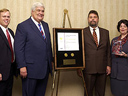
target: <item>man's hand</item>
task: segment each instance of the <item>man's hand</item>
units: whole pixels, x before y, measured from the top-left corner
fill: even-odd
[[[82,77],[82,74],[81,69],[77,69],[77,72],[78,76]]]
[[[2,74],[0,72],[0,81],[2,81]]]
[[[111,72],[111,67],[109,66],[107,66],[106,72],[108,76]]]
[[[22,67],[21,69],[20,67],[20,76],[24,78],[28,77],[27,76],[27,71],[26,67]]]

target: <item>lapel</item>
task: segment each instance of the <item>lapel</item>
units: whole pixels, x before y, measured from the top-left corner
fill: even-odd
[[[35,24],[32,20],[33,19],[29,18],[29,23],[34,32],[36,32],[37,35],[45,42],[46,42],[46,39],[45,41],[41,34],[39,30]]]
[[[101,44],[101,42],[103,37],[103,33],[101,28],[99,26],[99,36],[100,34],[99,38],[100,37],[99,41],[99,45],[98,48]]]
[[[9,28],[8,29],[14,39],[14,34],[12,30]]]
[[[99,35],[100,40],[99,38],[99,43],[98,48],[100,46],[102,42],[101,42],[103,37],[103,33],[101,28],[99,26],[99,33],[100,37]],[[87,29],[88,35],[95,44],[96,46],[96,44],[92,35],[89,27],[88,26],[88,31]]]
[[[87,29],[87,34],[89,37],[90,39],[91,37],[92,42],[95,43],[93,36],[92,36],[89,26]],[[96,45],[97,44],[95,44],[95,45]]]
[[[8,41],[2,29],[1,28],[0,26],[0,34],[3,39],[9,48],[10,48]]]

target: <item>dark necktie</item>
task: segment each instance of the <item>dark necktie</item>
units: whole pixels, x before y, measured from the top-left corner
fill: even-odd
[[[41,32],[42,36],[44,39],[45,41],[46,39],[46,38],[42,30],[41,25],[42,24],[38,24],[40,32]]]
[[[6,28],[6,32],[8,41],[11,51],[11,63],[13,63],[14,57],[14,55],[12,45],[10,36],[8,30]]]
[[[97,47],[98,47],[98,43],[97,36],[94,28],[93,30],[93,37]]]

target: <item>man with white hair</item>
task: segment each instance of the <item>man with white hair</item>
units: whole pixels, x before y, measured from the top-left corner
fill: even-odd
[[[46,22],[42,21],[44,17],[44,12],[45,8],[43,4],[39,2],[35,2],[37,3],[34,3],[31,9],[31,17],[23,22],[19,24],[18,24],[15,37],[14,48],[17,62],[18,66],[18,69],[20,69],[20,73],[22,80],[22,90],[23,96],[44,96],[47,84],[49,73],[50,72],[52,72],[52,52],[50,35],[49,28],[48,24]]]

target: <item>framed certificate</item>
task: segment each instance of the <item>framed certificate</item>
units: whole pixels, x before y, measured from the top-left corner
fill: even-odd
[[[55,69],[72,69],[85,68],[85,57],[84,46],[84,42],[83,29],[81,28],[53,28],[53,37],[54,53]]]

